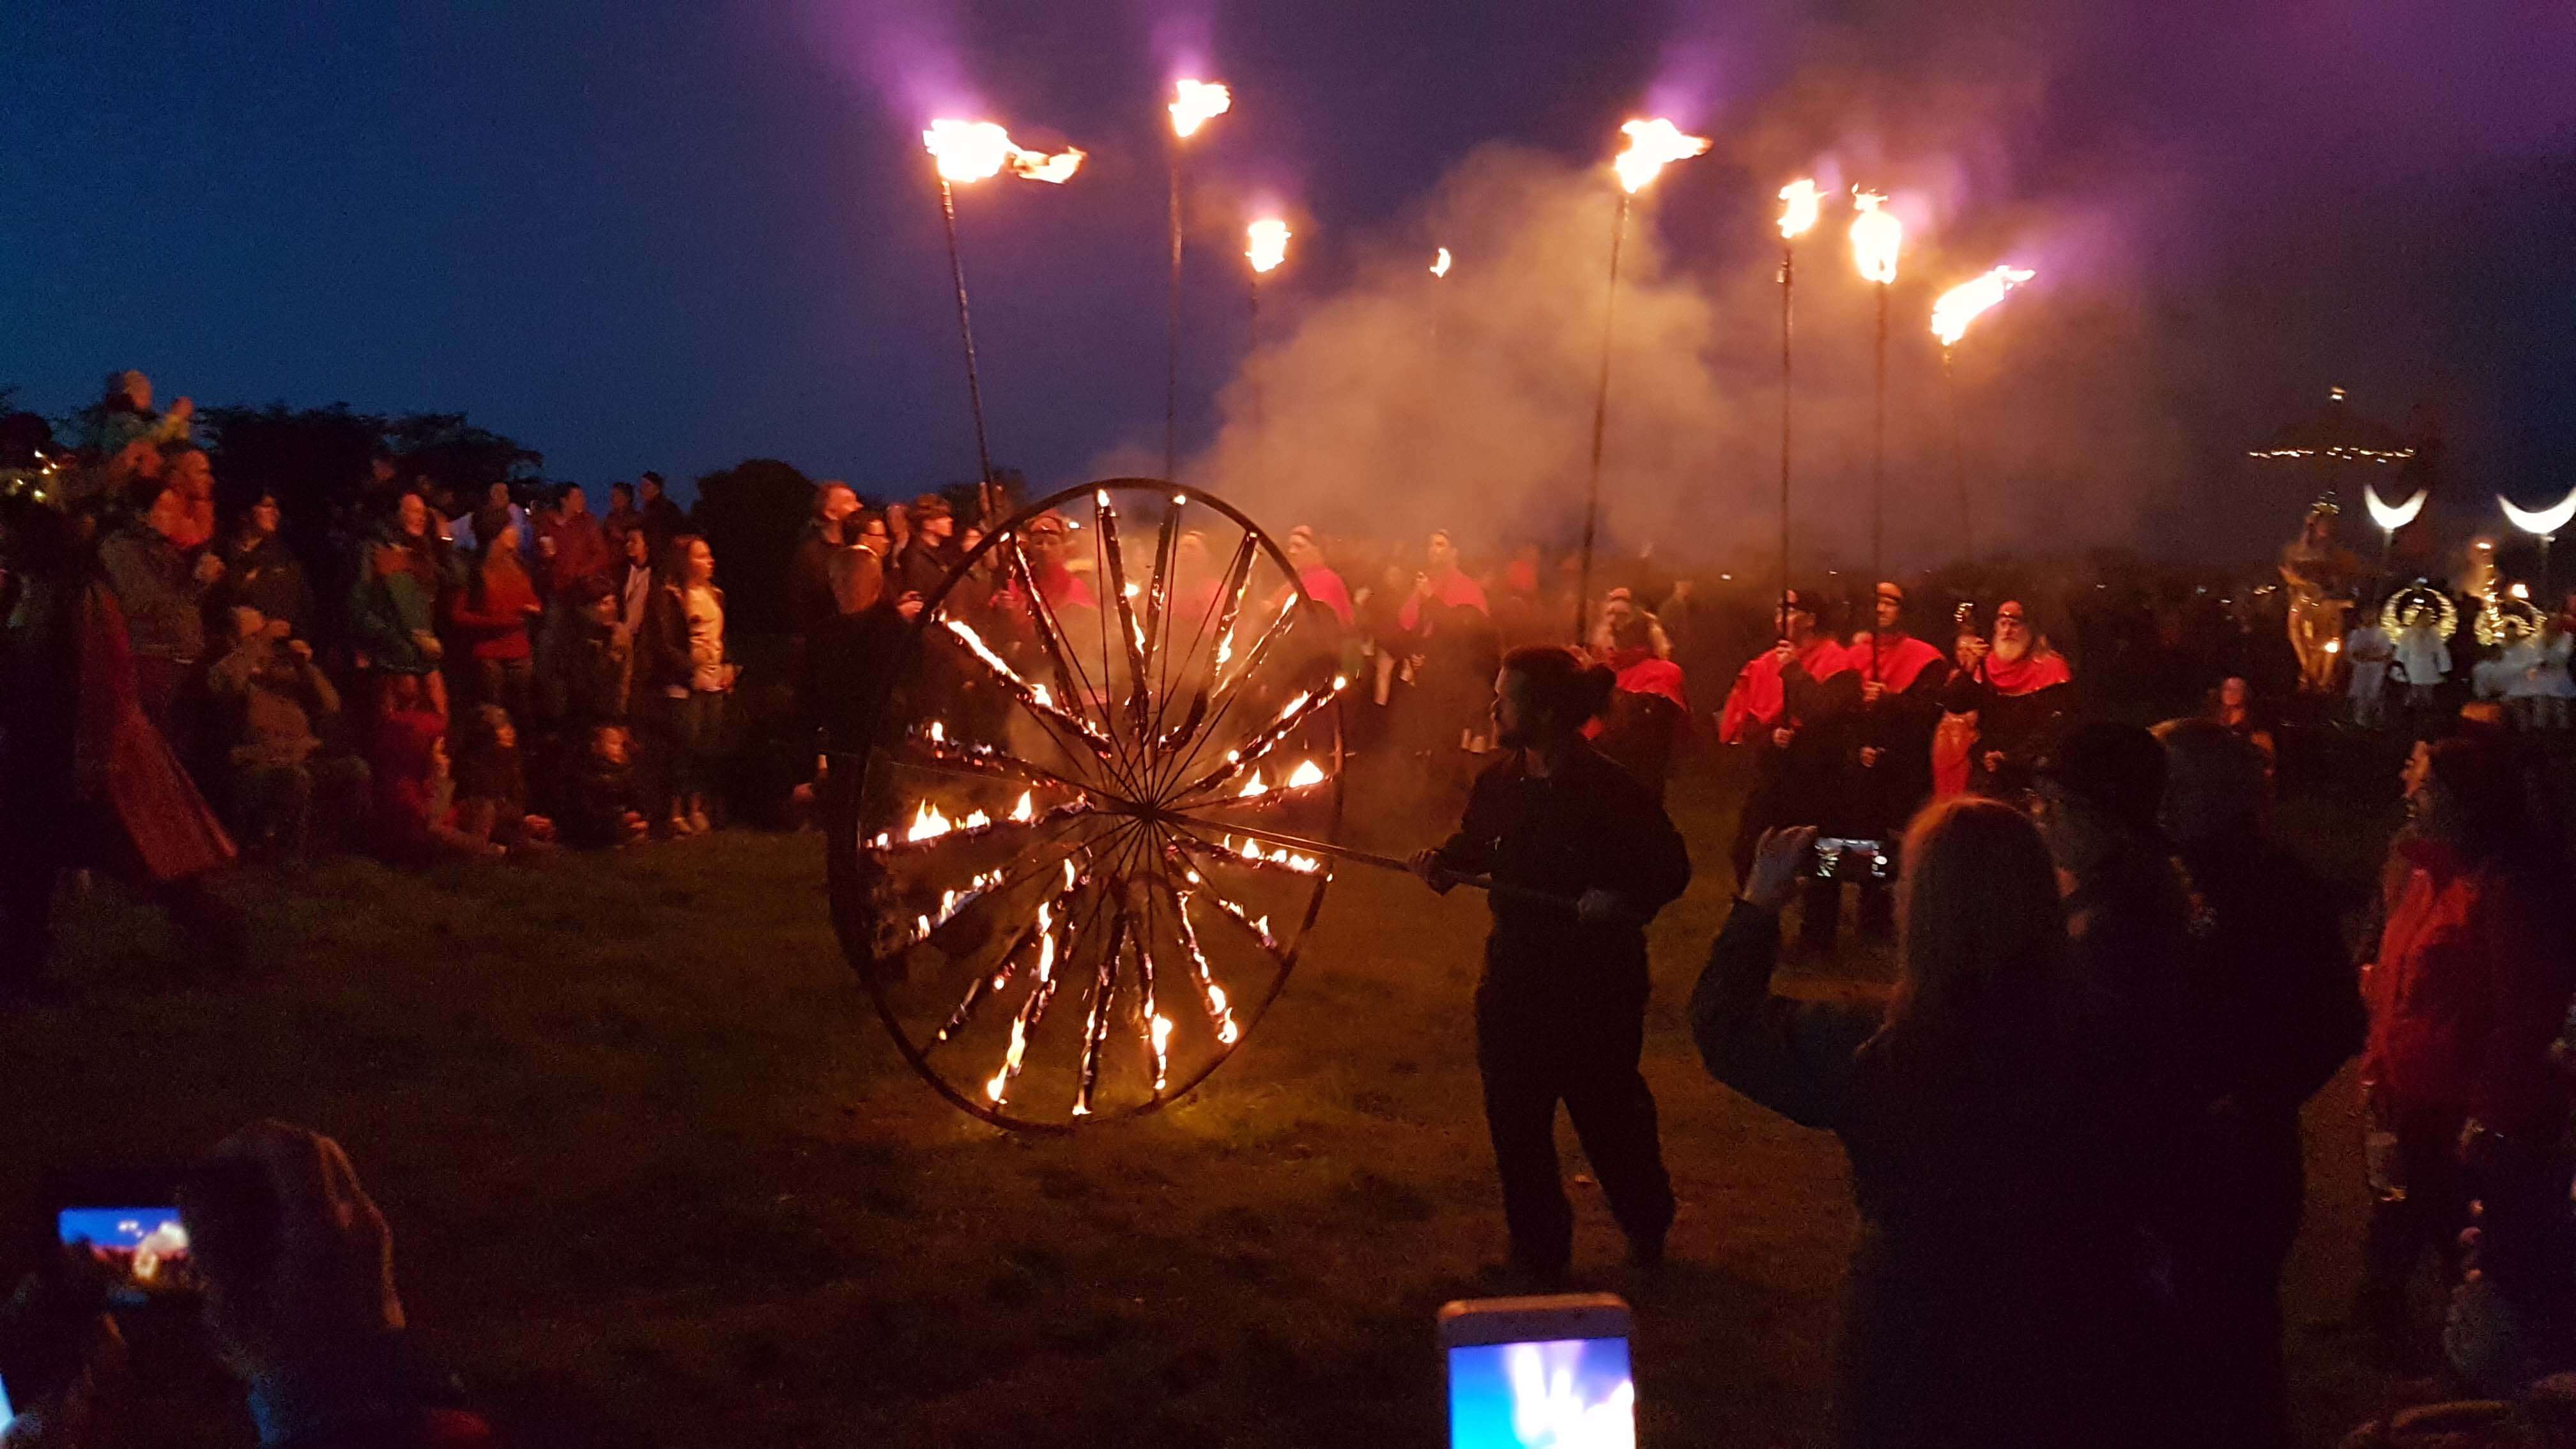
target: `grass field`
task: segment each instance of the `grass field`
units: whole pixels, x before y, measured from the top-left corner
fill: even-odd
[[[1059,1139],[1006,1137],[942,1105],[905,1070],[829,936],[818,837],[725,833],[623,853],[406,876],[348,859],[296,878],[244,875],[270,969],[245,984],[165,985],[184,944],[107,886],[73,907],[70,1004],[0,1018],[11,1109],[0,1124],[0,1189],[22,1202],[42,1168],[184,1158],[262,1114],[307,1123],[343,1140],[394,1226],[400,1279],[420,1332],[521,1444],[1435,1445],[1445,1441],[1432,1315],[1503,1250],[1466,1017],[1484,914],[1469,892],[1438,900],[1407,879],[1353,871],[1338,878],[1294,981],[1247,1047],[1196,1095],[1159,1116]],[[1678,1014],[1733,888],[1722,857],[1735,792],[1712,772],[1678,784],[1675,808],[1702,868],[1689,894],[1657,922],[1647,1062],[1682,1207],[1663,1278],[1630,1282],[1597,1190],[1578,1185],[1578,1274],[1635,1301],[1642,1442],[1651,1445],[1821,1444],[1832,1302],[1852,1223],[1837,1145],[1754,1109],[1704,1077]],[[2361,1209],[2357,1134],[2342,1083],[2311,1108],[2311,1212],[2291,1273],[2291,1349],[2304,1439],[2323,1444],[2371,1410],[2379,1385],[2353,1364],[2350,1342],[2310,1321],[2338,1316],[2355,1268]],[[2292,816],[2346,880],[2376,849],[2350,798],[2328,798]],[[1853,991],[1867,967],[1798,989]]]

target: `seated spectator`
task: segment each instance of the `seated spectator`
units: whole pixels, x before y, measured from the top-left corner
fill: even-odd
[[[221,595],[231,606],[255,608],[267,621],[284,625],[291,636],[309,641],[314,638],[312,598],[302,563],[279,535],[282,514],[274,493],[264,492],[242,514],[220,548],[225,572]]]
[[[460,645],[471,673],[466,683],[477,702],[501,705],[515,718],[528,714],[533,682],[531,626],[544,609],[520,560],[517,529],[500,509],[487,508],[476,515],[476,545],[462,586],[448,595],[446,622]]]
[[[423,688],[416,683],[400,691],[376,723],[370,765],[374,791],[374,827],[380,856],[397,865],[428,865],[444,859],[498,857],[508,854],[504,844],[459,830],[454,785],[444,739],[445,718],[422,706]]]
[[[368,771],[363,760],[326,752],[318,729],[339,715],[340,694],[314,662],[309,644],[289,637],[283,620],[270,620],[245,605],[231,610],[235,637],[231,650],[209,669],[208,686],[227,747],[227,791],[236,831],[250,844],[272,846],[294,861],[306,855],[316,797],[342,807],[365,798]]]
[[[549,818],[530,811],[516,728],[508,713],[497,705],[481,704],[468,711],[463,720],[454,768],[457,828],[471,836],[516,849],[552,842],[554,830]]]
[[[564,843],[585,849],[622,845],[645,835],[649,823],[639,809],[641,792],[634,761],[634,738],[626,725],[600,722],[587,728],[576,741],[577,755],[572,759],[558,790],[559,807],[555,822]]]

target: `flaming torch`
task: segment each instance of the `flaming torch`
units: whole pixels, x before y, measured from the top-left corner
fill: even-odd
[[[1781,376],[1782,380],[1780,477],[1781,616],[1786,619],[1789,602],[1792,429],[1792,335],[1794,263],[1794,243],[1819,220],[1821,197],[1813,178],[1805,178],[1783,187],[1777,195],[1784,205],[1779,224],[1782,240],[1782,259],[1779,274],[1781,293]]]
[[[2009,291],[2034,277],[2034,270],[1999,265],[1988,272],[1947,291],[1935,300],[1930,327],[1942,344],[1943,376],[1949,406],[1952,464],[1968,558],[1973,561],[1975,552],[1970,495],[1965,471],[1960,436],[1960,413],[1952,350],[1975,318],[2001,301]]]
[[[1872,587],[1883,578],[1886,365],[1889,291],[1895,281],[1903,228],[1900,219],[1884,209],[1887,196],[1854,188],[1856,216],[1849,229],[1854,261],[1862,278],[1878,286],[1875,353],[1871,538]],[[1870,680],[1878,680],[1878,638],[1884,632],[1873,627]]]
[[[1167,315],[1167,375],[1165,477],[1167,481],[1176,476],[1177,365],[1181,280],[1184,262],[1182,145],[1212,119],[1231,110],[1231,94],[1227,85],[1188,78],[1176,80],[1173,100],[1168,106],[1174,138],[1169,155],[1169,240],[1170,272]]]
[[[2509,521],[2520,530],[2537,538],[2540,550],[2539,584],[2544,599],[2551,597],[2550,550],[2556,534],[2576,519],[2576,490],[2572,490],[2556,504],[2536,511],[2523,510],[2499,493],[2498,502]]]
[[[1292,233],[1285,220],[1274,217],[1256,219],[1248,225],[1245,255],[1252,272],[1250,287],[1250,349],[1258,355],[1259,303],[1261,278],[1282,265]],[[1257,379],[1253,391],[1253,418],[1256,438],[1261,430],[1262,414]]]
[[[979,503],[988,525],[997,509],[967,292],[956,226],[954,186],[985,180],[1008,170],[1015,176],[1059,185],[1072,178],[1086,154],[1074,147],[1055,154],[1027,150],[1014,144],[1005,129],[996,123],[937,119],[923,133],[924,146],[933,158],[939,183],[943,222],[956,299],[979,464]]]
[[[1631,199],[1658,176],[1666,165],[1706,153],[1713,143],[1710,138],[1684,134],[1667,118],[1648,120],[1630,119],[1620,128],[1629,141],[1612,163],[1621,187],[1610,252],[1602,353],[1591,447],[1589,487],[1578,590],[1574,605],[1573,637],[1578,648],[1582,645],[1596,532],[1620,257]]]

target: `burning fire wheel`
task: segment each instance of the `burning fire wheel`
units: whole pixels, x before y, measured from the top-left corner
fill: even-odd
[[[833,765],[859,769],[857,788],[833,793],[830,891],[842,943],[908,1063],[956,1107],[1009,1129],[1054,1129],[1154,1109],[1190,1091],[1240,1045],[1284,984],[1327,890],[1327,859],[1304,843],[1333,838],[1341,812],[1340,656],[1328,614],[1306,596],[1283,550],[1242,513],[1200,490],[1147,479],[1116,479],[1056,494],[1019,513],[979,543],[924,604],[892,663],[862,755]]]

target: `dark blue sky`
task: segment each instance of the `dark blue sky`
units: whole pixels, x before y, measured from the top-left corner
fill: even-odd
[[[1973,29],[1926,6],[1335,0],[1170,7],[1074,0],[973,4],[737,0],[346,5],[19,2],[0,11],[9,86],[0,145],[0,381],[45,412],[77,405],[110,367],[142,366],[169,397],[465,412],[546,452],[550,474],[596,482],[655,466],[677,478],[760,454],[889,489],[972,475],[934,198],[916,132],[935,102],[992,115],[1033,143],[1071,139],[1094,158],[1071,187],[990,183],[960,196],[997,461],[1066,480],[1117,446],[1160,439],[1162,99],[1181,53],[1199,49],[1241,99],[1195,154],[1203,218],[1189,292],[1187,446],[1214,427],[1213,393],[1242,347],[1237,193],[1275,196],[1303,223],[1282,312],[1341,284],[1362,251],[1482,141],[1511,140],[1577,160],[1606,155],[1617,120],[1651,103],[1722,139],[1718,155],[1665,196],[1659,224],[1686,266],[1761,266],[1764,189],[1823,155],[1880,158],[1961,236],[2009,233],[2043,208],[2089,219],[2071,281],[2150,296],[2172,313],[2163,343],[2188,353],[2180,424],[2218,457],[2252,419],[2347,383],[2393,421],[2434,395],[2501,485],[2545,495],[2576,479],[2576,426],[2564,394],[2576,361],[2573,27],[2563,6],[2393,4],[2368,22],[2327,4],[1981,4]],[[1863,126],[1853,98],[1885,92],[1889,108]]]

